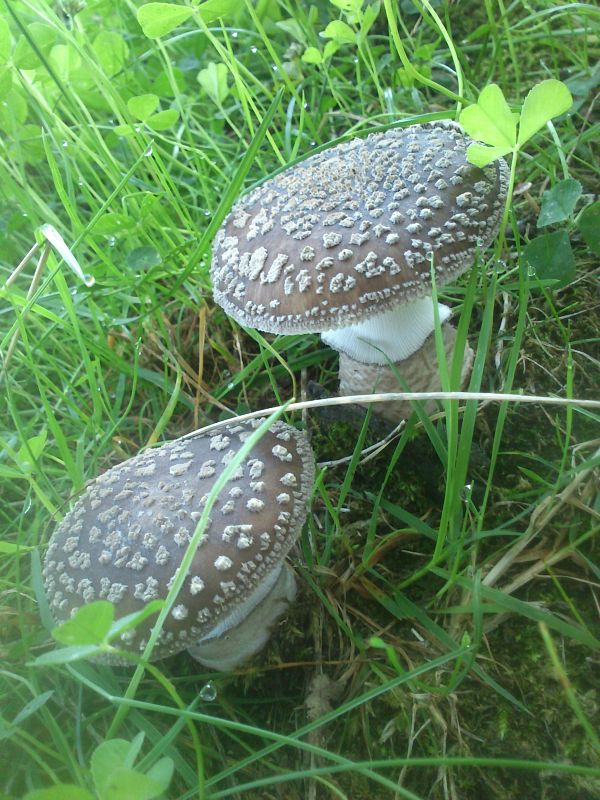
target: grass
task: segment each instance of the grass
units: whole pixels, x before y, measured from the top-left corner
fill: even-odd
[[[228,417],[299,399],[311,380],[336,393],[336,356],[314,336],[264,337],[239,328],[212,302],[209,277],[210,243],[225,213],[243,189],[320,146],[385,125],[454,116],[490,82],[498,82],[515,111],[532,85],[551,76],[567,82],[575,100],[571,111],[538,134],[520,155],[503,251],[483,253],[477,269],[441,293],[454,307],[460,338],[477,347],[472,392],[599,399],[597,260],[575,221],[597,192],[598,11],[591,4],[534,2],[424,3],[385,3],[357,44],[346,43],[318,65],[301,60],[307,48],[325,49],[319,33],[336,18],[359,29],[336,5],[257,1],[207,26],[197,15],[159,40],[145,38],[135,18],[140,2],[43,3],[38,0],[13,0],[0,11],[0,199],[0,384],[0,797],[21,798],[32,790],[67,782],[93,791],[91,757],[109,738],[145,736],[136,764],[144,772],[168,756],[174,763],[168,798],[472,798],[600,798],[598,651],[599,412],[591,406],[446,399],[431,420],[418,411],[383,447],[374,405],[369,419],[325,403],[303,412],[320,466],[308,524],[293,559],[303,585],[298,600],[261,655],[232,674],[208,674],[183,653],[137,673],[82,661],[53,667],[32,667],[33,659],[52,648],[39,567],[52,528],[90,478],[143,447]],[[520,255],[533,237],[543,192],[568,175],[581,182],[583,193],[567,225],[575,257],[575,278],[559,288],[541,286],[518,267]],[[11,279],[43,224],[54,225],[95,283],[88,287],[51,251],[32,292],[37,255]],[[179,116],[168,125],[137,118],[132,98],[152,94]],[[218,81],[196,78],[211,62],[227,66]]]

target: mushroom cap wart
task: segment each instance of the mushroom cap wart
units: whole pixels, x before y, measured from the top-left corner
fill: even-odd
[[[237,202],[217,234],[213,250],[212,274],[215,300],[241,324],[275,333],[315,332],[343,327],[431,293],[431,255],[434,263],[438,287],[452,280],[472,264],[477,247],[488,245],[498,230],[508,183],[508,167],[502,158],[481,169],[470,164],[465,157],[470,140],[455,123],[440,121],[390,130],[340,144],[312,156],[268,180]]]
[[[229,425],[211,433],[194,435],[143,452],[111,468],[91,482],[55,530],[48,547],[43,573],[51,611],[58,622],[68,620],[80,606],[102,598],[115,603],[117,619],[136,611],[155,598],[165,599],[214,483],[245,440],[261,422],[254,420],[247,424]],[[305,433],[278,421],[265,433],[219,494],[188,574],[157,641],[152,658],[162,658],[216,636],[239,623],[269,593],[277,581],[285,557],[302,529],[314,476],[314,460]],[[140,654],[144,650],[154,618],[123,634],[118,646]]]

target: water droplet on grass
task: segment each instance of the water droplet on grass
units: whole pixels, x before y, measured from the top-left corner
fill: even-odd
[[[235,31],[234,32],[233,31],[231,35],[233,39],[238,37],[238,33],[239,32]]]
[[[251,53],[255,54],[256,53],[258,52],[258,48],[256,46],[252,46],[250,49]]]
[[[473,482],[468,482],[461,490],[460,495],[462,500],[466,503],[470,501],[473,489]]]
[[[148,157],[152,156],[153,152],[153,146],[151,145],[149,145],[145,151],[143,152],[144,157]]]
[[[217,691],[216,687],[212,681],[210,681],[203,686],[199,693],[200,699],[206,702],[212,702],[216,699],[217,695]]]

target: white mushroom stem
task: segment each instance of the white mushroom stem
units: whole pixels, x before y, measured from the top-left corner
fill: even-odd
[[[403,304],[391,311],[371,317],[362,322],[342,328],[323,332],[322,339],[327,345],[361,363],[383,365],[403,361],[420,349],[435,328],[434,305],[431,296],[425,297]],[[439,317],[442,324],[448,319],[451,313],[450,308],[442,304],[438,304]]]
[[[441,382],[434,335],[430,334],[420,349],[415,352],[406,359],[395,363],[392,368],[388,365],[360,363],[344,353],[340,353],[339,370],[340,382],[339,389],[340,395],[347,395],[377,392],[396,392],[405,390],[415,392],[440,391]],[[377,413],[396,423],[408,417],[413,409],[410,401],[395,401],[381,404],[377,408]],[[450,368],[455,348],[456,329],[447,322],[442,328],[443,345],[448,368]],[[473,362],[474,354],[467,342],[464,352],[460,380],[460,389],[467,385]],[[426,413],[431,414],[436,410],[436,402],[432,401],[424,405]]]
[[[435,328],[434,304],[430,296],[406,303],[390,312],[372,317],[363,322],[321,334],[323,341],[340,352],[339,370],[341,395],[409,390],[415,392],[437,391],[441,389],[440,372],[433,333]],[[446,359],[450,368],[454,350],[456,331],[447,321],[451,313],[450,307],[438,303],[438,310]],[[395,422],[409,416],[412,408],[410,403],[401,401],[383,405],[380,414]],[[465,349],[459,389],[468,381],[473,361],[473,352],[467,344]],[[428,413],[435,411],[435,403],[425,406]]]
[[[295,598],[297,589],[294,575],[291,569],[284,564],[279,569],[275,570],[235,612],[224,620],[212,631],[188,649],[190,655],[208,668],[220,671],[229,671],[259,651],[268,640],[273,624],[286,610],[288,606]]]

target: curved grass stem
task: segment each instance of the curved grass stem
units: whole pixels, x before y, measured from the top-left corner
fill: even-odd
[[[460,105],[467,102],[465,98],[440,84],[428,78],[420,73],[412,64],[407,54],[398,31],[394,9],[391,0],[384,0],[384,6],[388,22],[391,37],[403,66],[411,77],[416,81],[442,94],[450,99]]]

